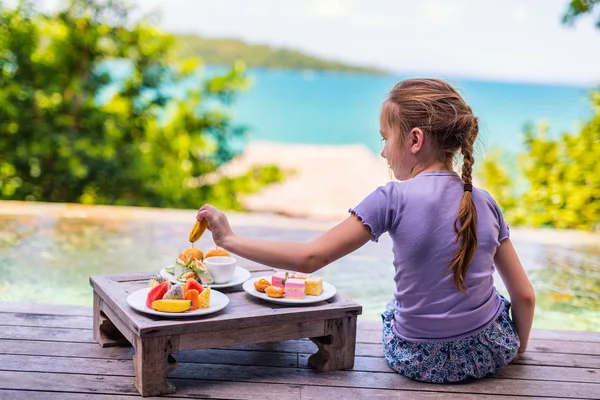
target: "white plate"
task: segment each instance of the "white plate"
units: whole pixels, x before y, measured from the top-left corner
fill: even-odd
[[[236,266],[232,277],[229,282],[222,284],[209,284],[207,285],[203,284],[204,287],[210,286],[212,288],[225,288],[235,286],[241,284],[247,280],[251,277],[251,273],[243,267]],[[161,276],[173,283],[183,283],[178,281],[174,274],[167,271],[164,267],[160,272]]]
[[[271,276],[264,276],[262,277],[253,278],[244,282],[243,289],[249,294],[255,297],[275,303],[286,304],[296,304],[294,305],[309,304],[319,302],[330,299],[332,297],[336,294],[336,289],[333,285],[323,281],[323,292],[318,296],[307,296],[303,299],[272,298],[263,293],[256,290],[253,283],[263,278],[270,281]]]
[[[210,306],[207,308],[199,308],[195,310],[178,313],[174,313],[162,312],[146,307],[146,302],[147,294],[152,288],[148,287],[136,291],[130,294],[127,298],[128,304],[133,308],[138,311],[150,314],[174,318],[179,318],[203,315],[213,313],[221,310],[227,306],[229,302],[229,298],[226,295],[211,288],[210,299]]]

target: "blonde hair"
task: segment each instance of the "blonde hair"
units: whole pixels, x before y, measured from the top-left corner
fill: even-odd
[[[454,158],[460,148],[462,156],[462,179],[465,185],[465,189],[454,224],[454,228],[460,245],[448,269],[454,272],[454,282],[461,293],[466,293],[465,277],[477,247],[477,214],[472,195],[472,169],[474,162],[473,147],[478,134],[478,120],[473,114],[471,109],[452,85],[441,80],[433,79],[409,79],[397,83],[390,92],[386,101],[387,105],[385,115],[388,125],[399,130],[401,141],[405,133],[414,128],[419,128],[429,137],[437,159],[450,169]]]

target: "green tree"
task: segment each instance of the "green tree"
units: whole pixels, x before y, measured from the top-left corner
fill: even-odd
[[[568,24],[573,24],[575,20],[580,16],[586,14],[592,14],[596,5],[600,4],[600,0],[571,0],[563,18],[563,23]],[[597,18],[596,26],[600,29],[600,14],[596,16]]]
[[[65,8],[50,16],[37,12],[33,1],[22,1],[13,9],[0,5],[0,198],[7,199],[195,208],[208,200],[226,208],[240,208],[239,195],[265,183],[282,180],[281,172],[275,168],[257,168],[246,176],[201,186],[195,184],[198,177],[211,173],[235,155],[230,143],[244,133],[244,128],[233,124],[227,109],[239,91],[247,87],[243,63],[238,62],[226,73],[201,80],[199,59],[176,60],[170,51],[175,43],[173,37],[154,28],[146,18],[133,19],[134,10],[119,0],[72,0]],[[175,95],[177,90],[186,94]]]
[[[500,155],[496,153],[484,158],[478,173],[483,185],[499,200],[499,204],[503,207],[508,221],[513,224],[522,224],[537,227],[550,227],[562,229],[600,230],[600,140],[600,89],[590,92],[590,99],[595,115],[582,126],[581,130],[575,134],[564,133],[554,140],[548,134],[548,126],[542,124],[537,127],[530,125],[526,126],[524,138],[525,150],[519,157],[518,164],[520,172],[527,183],[522,185],[509,178],[507,174],[496,166]],[[600,4],[599,0],[572,0],[564,17],[565,23],[571,23],[580,15],[593,12],[594,5]]]

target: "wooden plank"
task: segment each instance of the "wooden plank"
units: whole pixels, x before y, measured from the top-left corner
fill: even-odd
[[[116,395],[112,394],[108,395],[102,394],[93,394],[73,393],[40,391],[20,390],[4,390],[0,389],[0,399],[21,400],[80,400],[83,398],[90,400],[136,400],[140,399],[140,395]],[[165,400],[165,397],[145,397],[144,400]],[[177,400],[188,399],[184,397],[177,397],[169,396],[168,400]]]
[[[311,386],[312,385],[342,388],[385,389],[461,393],[536,396],[552,396],[587,399],[592,398],[600,389],[600,384],[576,383],[567,381],[553,382],[533,380],[529,381],[518,379],[485,379],[461,385],[429,385],[407,379],[395,373],[367,373],[351,371],[337,371],[326,373],[318,373],[308,369],[234,366],[228,365],[212,365],[196,363],[182,365],[170,375],[175,379],[220,381],[227,382],[233,379],[237,382]],[[133,366],[131,360],[99,360],[80,358],[63,359],[54,357],[16,356],[0,356],[0,366],[11,371],[27,372],[33,374],[43,371],[47,373],[77,374],[77,378],[70,378],[74,381],[79,380],[80,374],[101,374],[105,381],[110,376],[133,376]],[[15,389],[11,385],[2,384],[3,388]]]
[[[25,340],[18,340],[0,339],[0,354],[25,355],[53,356],[64,357],[80,357],[110,359],[127,359],[131,360],[133,355],[133,346],[119,347],[112,347],[102,348],[96,343],[70,343],[66,346],[64,342],[56,342]]]
[[[578,342],[580,341],[595,342],[600,342],[600,332],[590,331],[558,330],[547,330],[533,329],[530,335],[530,339],[531,339],[566,341]],[[382,330],[382,323],[380,319],[374,320],[367,319],[359,316],[357,324],[359,332],[365,332],[372,331],[379,332],[380,337]]]
[[[596,356],[563,354],[557,353],[531,353],[527,352],[511,362],[516,364],[531,365],[545,365],[549,366],[572,367],[600,369],[600,357]]]
[[[42,303],[24,303],[0,302],[0,314],[5,312],[12,313],[37,314],[58,315],[69,315],[92,316],[92,307],[73,305],[58,305]]]
[[[234,377],[236,381],[339,387],[347,387],[408,390],[428,390],[442,392],[484,394],[504,394],[509,395],[561,397],[583,399],[588,399],[600,392],[600,384],[573,382],[566,382],[508,379],[484,379],[461,385],[427,385],[404,378],[398,374],[348,371],[334,371],[326,373],[320,373],[307,369],[298,369],[263,367],[248,368],[244,367],[227,365],[213,365],[208,369],[199,364],[188,364],[183,368],[179,368],[172,375],[178,378],[212,380],[222,380],[227,381]]]
[[[139,396],[133,385],[133,377],[90,375],[78,375],[9,371],[0,371],[1,389],[18,390],[30,390],[48,392],[92,394],[131,395]],[[177,389],[176,397],[193,398],[239,400],[256,400],[258,396],[262,400],[300,400],[300,387],[296,385],[238,382],[230,384],[218,381],[208,381],[180,380],[174,379]]]
[[[389,399],[440,400],[482,400],[489,399],[514,400],[559,400],[559,398],[510,396],[495,396],[441,393],[368,389],[353,389],[306,386],[300,388],[302,400],[329,400],[366,399],[385,400]],[[82,393],[67,393],[63,392],[57,393],[29,391],[25,390],[0,390],[0,399],[23,400],[82,400]],[[132,395],[114,395],[92,394],[85,399],[96,400],[131,400],[140,396]],[[177,400],[186,399],[186,397],[175,397],[171,396],[165,397],[144,397],[145,400],[159,400],[170,399]],[[216,397],[203,397],[213,399]],[[215,385],[222,384],[218,381]]]
[[[600,344],[596,342],[579,341],[575,342],[560,340],[554,340],[535,338],[531,338],[528,347],[527,352],[534,352],[559,353],[594,355],[600,355]],[[382,341],[382,333],[374,331],[357,331],[357,342],[362,343],[380,344]]]
[[[353,388],[337,388],[317,386],[304,386],[302,389],[302,400],[345,400],[349,399],[382,400],[404,400],[408,399],[413,400],[484,400],[488,399],[492,400],[514,400],[518,399],[527,400],[559,400],[559,398],[553,397],[523,396],[492,395],[480,394],[454,393],[446,393],[406,390],[392,390]]]
[[[0,339],[36,340],[44,341],[65,342],[88,343],[96,343],[93,339],[91,329],[61,328],[29,327],[15,326],[11,326],[10,329],[0,329]]]
[[[567,358],[561,362],[564,364],[568,363],[580,365],[561,365],[557,362],[558,366],[518,363],[512,363],[505,369],[495,376],[505,378],[531,380],[529,379],[564,381],[585,382],[600,383],[600,361],[598,357],[587,361]],[[374,357],[356,357],[353,371],[372,372],[386,372],[395,373],[388,365],[384,358]],[[308,368],[308,360],[309,354],[299,354],[299,367]]]
[[[132,360],[134,351],[132,346],[103,348],[94,343],[71,343],[67,346],[59,342],[23,341],[6,340],[0,339],[0,354],[69,357],[78,357],[120,360]],[[175,358],[180,362],[200,362],[208,364],[225,362],[230,364],[251,366],[256,365],[290,367],[298,367],[298,357],[296,353],[289,353],[220,349],[206,349],[180,352]]]
[[[19,313],[7,313],[9,312],[0,314],[0,321],[2,326],[21,326],[38,327],[61,328],[68,328],[91,329],[92,325],[92,316],[70,315],[57,315],[41,314]]]
[[[205,332],[200,335],[194,333],[190,334],[180,335],[180,348],[184,350],[231,346],[240,343],[259,343],[274,340],[288,340],[308,337],[323,336],[325,333],[325,321],[308,321],[304,322],[299,322],[271,325],[265,325],[258,327],[254,327]]]

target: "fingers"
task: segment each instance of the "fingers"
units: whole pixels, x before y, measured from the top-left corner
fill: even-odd
[[[212,220],[210,210],[206,210],[206,209],[204,210],[200,210],[197,214],[196,218],[199,222],[200,221],[204,219],[208,220],[210,222],[211,218]]]

